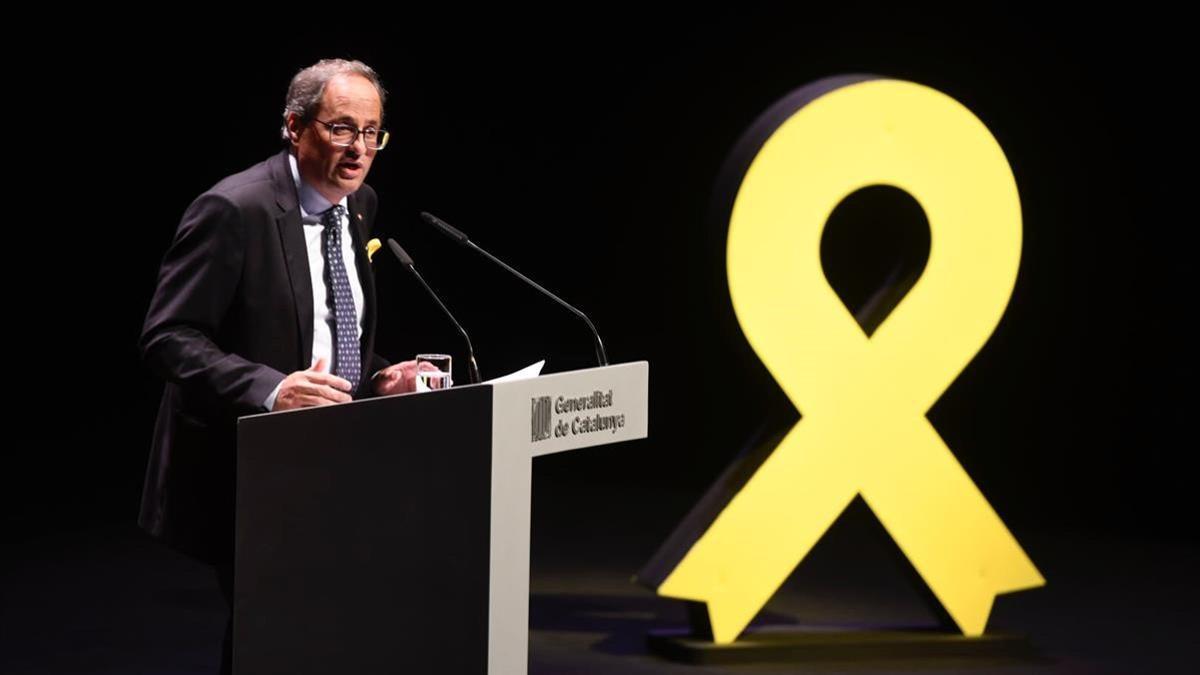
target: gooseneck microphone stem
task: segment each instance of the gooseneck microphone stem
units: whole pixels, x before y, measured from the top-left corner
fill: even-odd
[[[591,321],[584,313],[488,252],[471,241],[467,235],[456,228],[427,212],[421,212],[421,218],[455,241],[474,250],[534,288],[583,320],[591,332],[594,342],[596,355],[599,365],[605,366],[609,364],[605,348],[597,330]]]
[[[389,247],[395,256],[404,267],[408,268],[461,334],[467,346],[468,352],[468,375],[471,383],[481,383],[482,379],[477,364],[471,340],[466,332],[433,290],[416,270],[411,257],[395,240],[388,238]]]

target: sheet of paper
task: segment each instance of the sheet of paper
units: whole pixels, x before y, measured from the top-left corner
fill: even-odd
[[[537,377],[540,373],[545,363],[545,358],[526,367],[506,375],[485,381],[489,383],[496,382],[506,382]]]

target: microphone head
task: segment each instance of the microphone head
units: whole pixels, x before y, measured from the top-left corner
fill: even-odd
[[[393,239],[389,237],[388,241],[388,245],[401,264],[410,267],[414,264],[412,259],[402,247]]]
[[[422,220],[436,228],[444,234],[449,237],[464,245],[469,243],[469,238],[462,232],[428,212],[421,212],[420,216]]]

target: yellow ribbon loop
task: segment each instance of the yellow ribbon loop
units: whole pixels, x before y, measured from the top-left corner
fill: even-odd
[[[715,643],[733,642],[855,496],[860,494],[964,634],[975,637],[983,633],[995,595],[1043,585],[1043,578],[924,415],[993,333],[1013,290],[1021,252],[1021,211],[1014,178],[998,142],[969,110],[940,92],[909,82],[879,79],[846,85],[808,102],[777,128],[751,163],[734,202],[728,234],[727,271],[733,307],[752,347],[803,417],[659,586],[660,595],[706,602]],[[852,192],[871,185],[890,185],[908,192],[923,206],[931,231],[931,250],[923,275],[869,339],[825,279],[819,254],[822,231],[834,208]]]

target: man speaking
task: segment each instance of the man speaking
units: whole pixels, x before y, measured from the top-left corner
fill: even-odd
[[[365,247],[377,210],[376,194],[364,181],[377,154],[387,146],[388,134],[383,127],[384,90],[374,70],[359,61],[324,60],[297,73],[288,88],[283,123],[284,151],[218,183],[188,206],[162,264],[139,344],[145,363],[166,381],[152,442],[139,521],[144,529],[180,550],[214,565],[226,600],[232,600],[233,543],[237,416],[344,402],[354,398],[413,391],[416,362],[390,365],[373,351],[376,316],[375,288]],[[229,635],[227,631],[223,671],[229,668]]]

